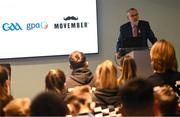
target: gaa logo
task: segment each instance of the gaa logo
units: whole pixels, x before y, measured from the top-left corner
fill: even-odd
[[[2,25],[2,29],[5,31],[17,31],[22,30],[21,25],[20,27],[19,23],[5,23]]]

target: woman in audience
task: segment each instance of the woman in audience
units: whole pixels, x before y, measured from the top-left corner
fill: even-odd
[[[118,89],[117,80],[117,70],[114,64],[109,60],[107,60],[97,66],[96,73],[96,91],[92,94],[93,98],[93,99],[96,103],[97,106],[105,107],[105,109],[108,105],[112,105],[117,106],[119,103]]]
[[[52,91],[54,92],[65,96],[65,91],[66,93],[65,89],[65,85],[66,79],[64,72],[59,69],[51,69],[46,76],[45,81],[45,87],[47,91]]]
[[[72,116],[81,117],[93,117],[93,116],[92,112],[95,106],[95,102],[92,101],[92,98],[90,93],[91,89],[90,86],[86,85],[82,85],[84,86],[76,86],[70,93],[66,98],[66,102],[67,102],[70,113]]]
[[[176,94],[172,88],[168,85],[164,85],[162,86],[156,86],[154,89],[155,104],[157,107],[156,111],[155,109],[156,115],[161,116],[178,116],[178,98]]]
[[[162,39],[163,40],[158,40],[152,47],[150,51],[151,63],[154,70],[154,74],[150,76],[148,80],[153,83],[153,86],[160,86],[165,84],[169,85],[179,94],[180,94],[180,90],[175,86],[179,85],[177,83],[177,81],[180,81],[180,74],[177,70],[178,68],[176,56],[175,51],[173,46],[169,41]]]
[[[5,116],[29,116],[30,99],[28,98],[18,98],[16,99],[15,99],[11,101],[5,106],[3,110],[4,110],[5,114]]]
[[[126,81],[130,80],[131,79],[136,78],[137,75],[136,74],[137,69],[136,64],[133,58],[129,56],[127,56],[123,57],[123,58],[120,62],[120,67],[121,75],[118,79],[118,84],[120,85],[124,85]]]
[[[9,78],[7,70],[2,66],[0,66],[0,116],[3,116],[4,114],[3,109],[5,106],[7,104],[13,99],[11,95],[10,96],[9,81],[8,76]]]

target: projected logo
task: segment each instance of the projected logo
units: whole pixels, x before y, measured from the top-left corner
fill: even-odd
[[[78,20],[78,17],[73,16],[70,16],[62,18],[66,21],[69,20]]]
[[[48,27],[48,23],[44,21],[45,22],[35,23],[28,23],[26,26],[27,30],[40,29],[47,29]]]
[[[2,29],[5,31],[18,31],[22,30],[22,28],[19,23],[5,23],[2,25]]]
[[[58,23],[55,23],[54,25],[54,29],[75,29],[84,28],[88,28],[88,24],[90,24],[86,21],[77,21],[80,19],[78,17],[72,16],[66,16],[68,17],[64,17],[62,22]]]

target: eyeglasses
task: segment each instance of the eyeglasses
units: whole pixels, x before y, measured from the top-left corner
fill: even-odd
[[[131,15],[129,16],[132,17],[138,16],[138,12],[137,14]]]

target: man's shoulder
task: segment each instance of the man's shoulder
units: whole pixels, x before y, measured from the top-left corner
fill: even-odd
[[[149,22],[145,20],[139,20],[139,23],[142,24],[149,24]]]
[[[123,28],[129,26],[130,26],[130,22],[128,22],[123,24],[122,23],[121,28]]]

